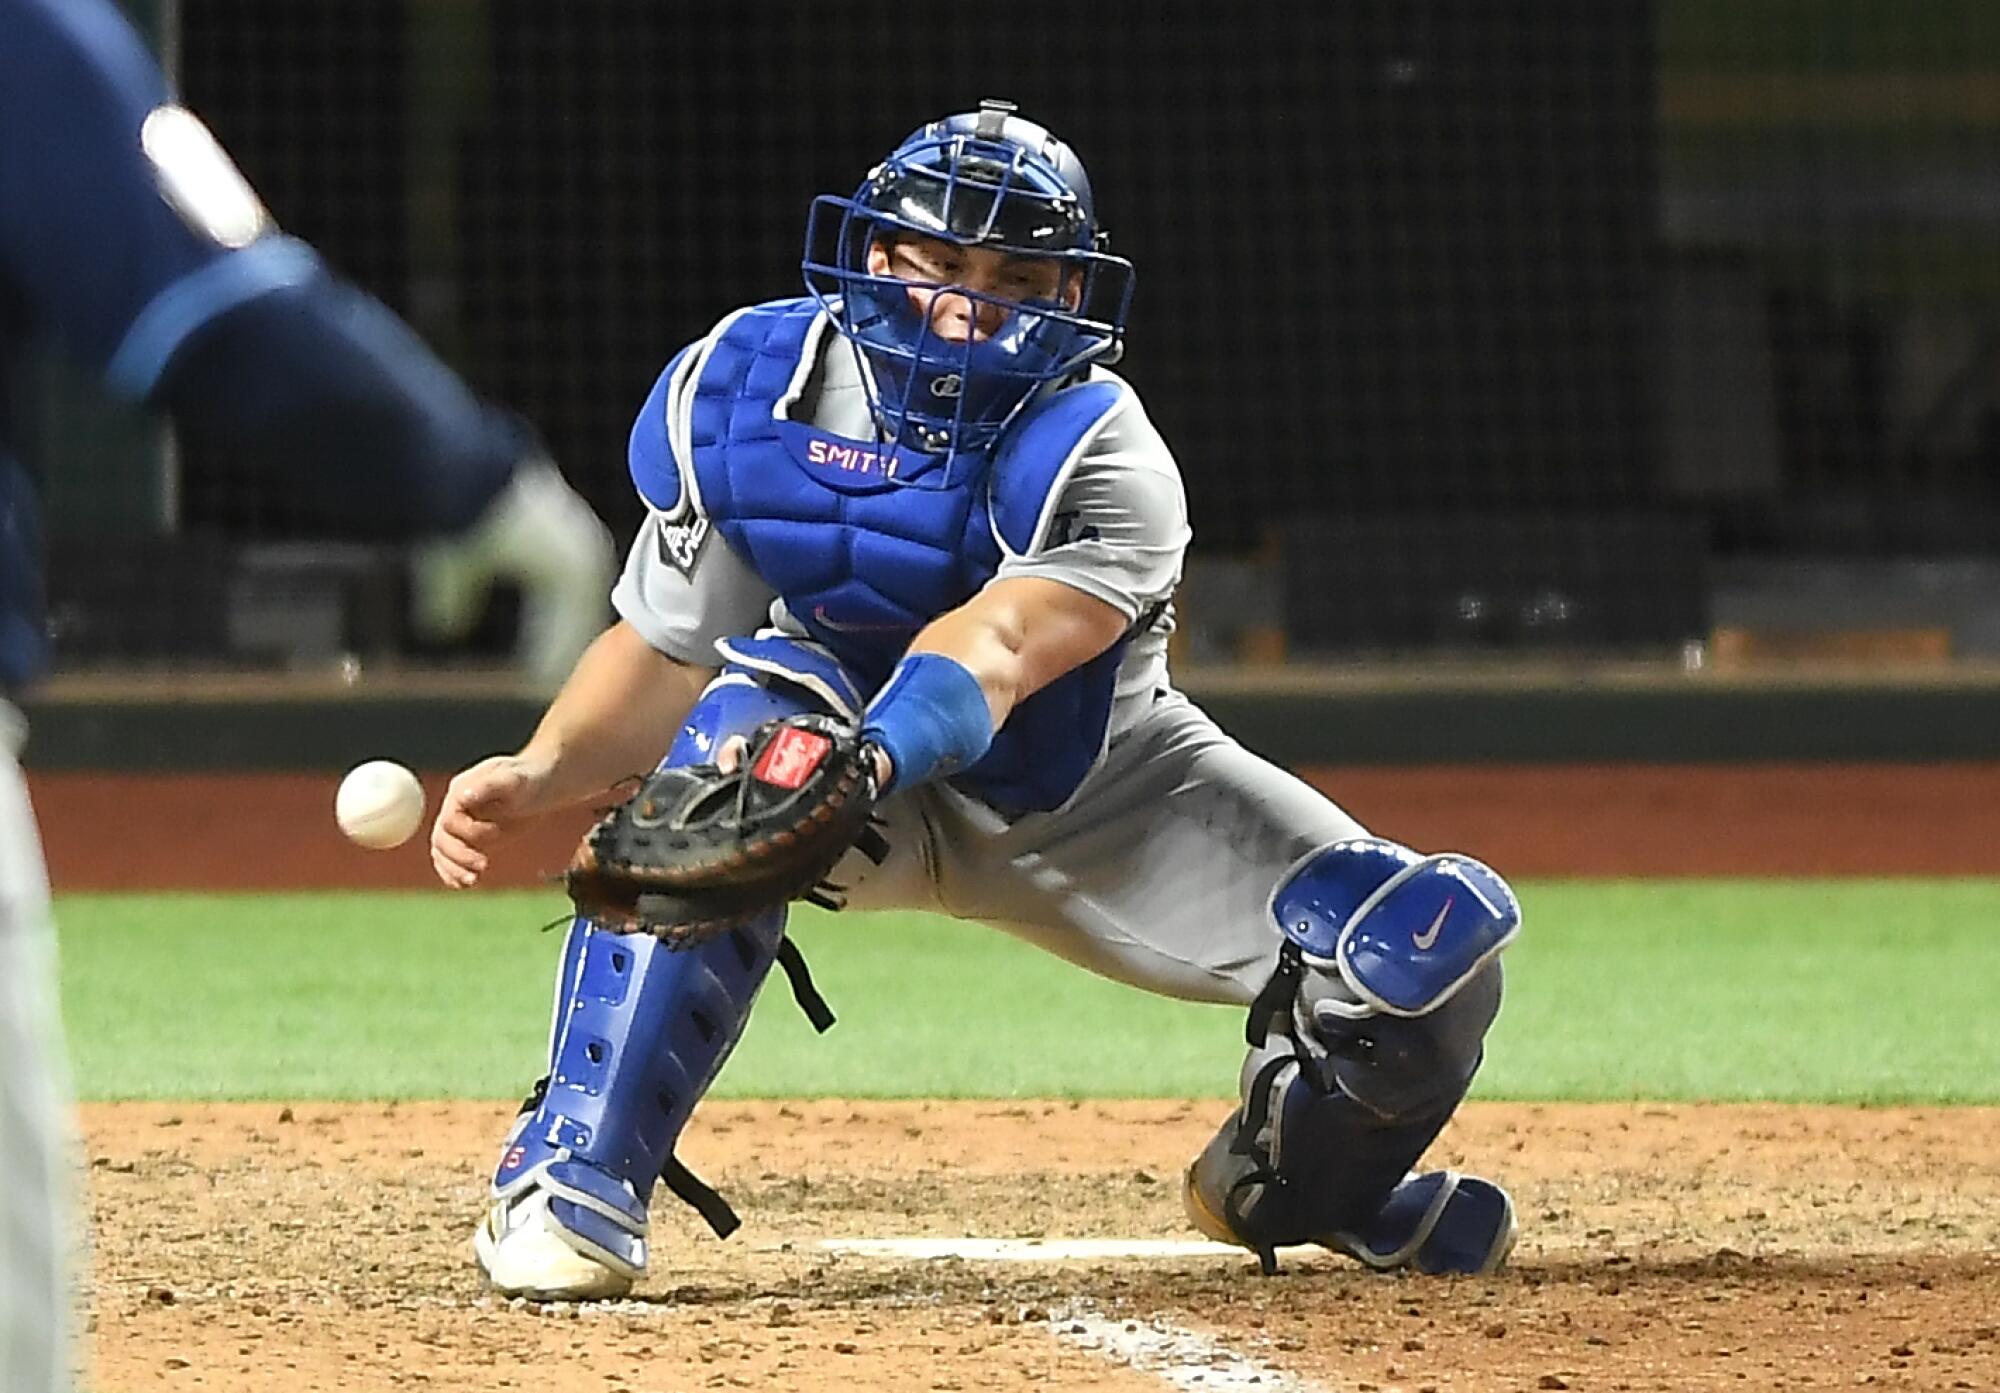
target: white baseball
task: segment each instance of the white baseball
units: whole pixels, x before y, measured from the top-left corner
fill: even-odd
[[[407,841],[419,827],[425,812],[425,796],[418,778],[409,768],[390,760],[371,760],[351,769],[340,783],[335,800],[335,818],[343,833],[356,844],[371,849],[390,849]]]

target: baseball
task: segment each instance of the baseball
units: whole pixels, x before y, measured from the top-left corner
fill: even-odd
[[[390,760],[371,760],[351,769],[340,783],[335,800],[335,818],[342,831],[352,842],[369,849],[388,849],[403,844],[418,829],[425,811],[425,795],[417,777],[409,768]]]

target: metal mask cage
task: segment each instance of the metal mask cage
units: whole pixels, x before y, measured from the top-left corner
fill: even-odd
[[[912,219],[857,204],[855,200],[826,194],[815,199],[809,216],[806,255],[801,265],[811,294],[828,305],[861,286],[940,291],[1064,324],[1100,342],[1089,347],[1080,361],[1104,360],[1121,352],[1135,275],[1130,262],[1107,252],[1081,248],[1058,250],[994,240],[978,240],[942,234]],[[1060,296],[1074,277],[1080,278],[1074,308],[1060,300],[1016,299],[953,283],[874,273],[867,269],[868,248],[880,242],[885,246],[906,235],[957,246],[1052,262],[1058,265],[1057,292]]]
[[[870,398],[880,428],[903,443],[938,454],[985,449],[1043,385],[1062,380],[1094,362],[1114,362],[1121,353],[1134,279],[1131,263],[1104,250],[1105,239],[1092,225],[1087,198],[1070,187],[1047,160],[1011,143],[954,134],[913,141],[875,169],[852,198],[825,194],[812,202],[802,268],[807,288],[861,357]],[[1076,302],[1016,299],[946,281],[921,280],[867,270],[869,248],[910,237],[1057,263],[1057,296],[1075,285]],[[946,340],[934,328],[941,301],[950,297],[996,306],[1004,315],[1002,326],[986,339]],[[940,292],[924,315],[911,303],[910,291]]]

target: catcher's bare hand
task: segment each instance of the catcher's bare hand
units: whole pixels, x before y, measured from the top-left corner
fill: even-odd
[[[473,886],[488,867],[490,852],[545,809],[543,794],[551,775],[547,764],[517,754],[490,757],[458,773],[448,785],[431,832],[430,847],[435,872],[446,886],[460,890]]]

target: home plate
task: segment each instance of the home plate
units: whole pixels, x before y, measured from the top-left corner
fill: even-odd
[[[1082,1238],[1058,1239],[1007,1239],[960,1237],[904,1237],[896,1238],[833,1238],[818,1241],[819,1249],[840,1255],[893,1260],[958,1260],[976,1262],[1163,1261],[1221,1257],[1250,1260],[1254,1255],[1242,1248],[1202,1239]]]

